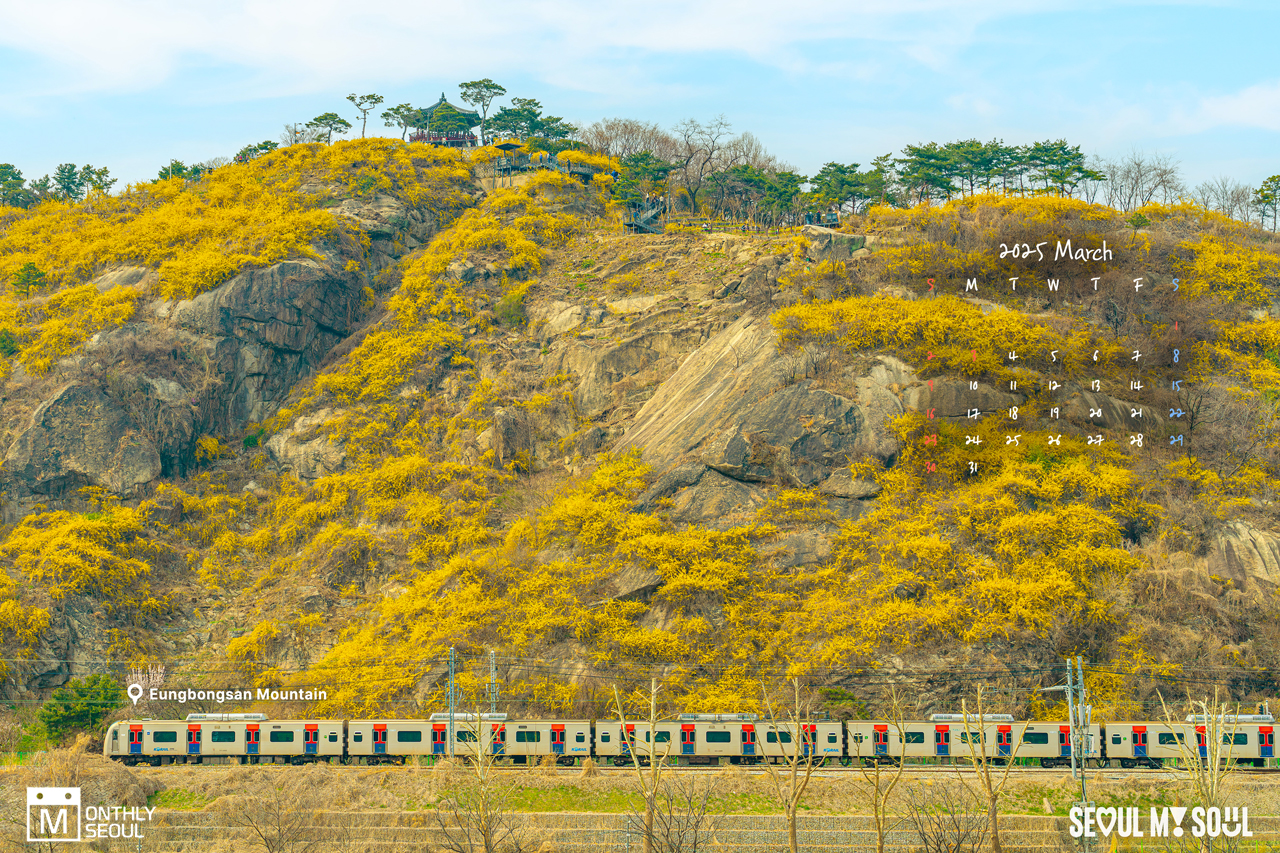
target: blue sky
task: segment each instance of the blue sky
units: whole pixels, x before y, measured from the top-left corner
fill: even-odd
[[[1009,144],[1063,138],[1090,154],[1121,156],[1135,149],[1174,157],[1191,185],[1223,174],[1252,185],[1280,170],[1280,0],[1225,2],[1039,2],[1035,0],[901,0],[895,3],[837,0],[785,3],[750,0],[657,0],[648,4],[569,0],[477,0],[465,3],[311,0],[231,0],[217,4],[160,0],[4,0],[0,8],[0,162],[12,162],[34,179],[64,161],[108,167],[123,182],[151,178],[172,157],[191,162],[232,154],[246,143],[278,138],[284,125],[331,111],[356,119],[345,94],[379,92],[391,103],[431,104],[443,91],[456,103],[458,82],[490,76],[514,95],[538,98],[549,112],[583,125],[604,117],[631,117],[667,125],[724,114],[735,131],[751,131],[777,156],[810,175],[826,161],[862,162],[918,142],[1000,138]],[[370,133],[399,136],[375,119]]]

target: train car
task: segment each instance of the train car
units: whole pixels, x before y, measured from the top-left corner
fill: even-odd
[[[191,734],[183,721],[163,721],[147,719],[127,719],[112,724],[107,731],[103,748],[104,757],[113,758],[129,765],[147,764],[156,765],[188,762]],[[198,763],[200,740],[197,739],[193,763]]]
[[[760,751],[763,759],[772,763],[781,763],[798,754],[803,758],[813,755],[817,764],[825,764],[829,761],[840,760],[844,755],[844,725],[838,721],[826,721],[800,723],[764,721],[759,724],[760,740]]]
[[[115,723],[108,730],[104,743],[104,756],[118,759],[128,764],[215,763],[300,763],[320,760],[341,761],[345,748],[345,726],[342,720],[268,720],[264,714],[217,714],[191,713],[184,721],[126,720]]]
[[[246,726],[246,750],[249,763],[290,763],[297,764],[324,761],[331,763],[341,763],[345,753],[344,732],[345,728],[343,720],[267,720],[255,725]]]
[[[594,728],[594,755],[597,759],[619,765],[631,764],[636,758],[642,763],[647,763],[654,758],[664,759],[676,764],[682,756],[688,758],[693,756],[692,749],[686,753],[683,746],[687,741],[692,748],[692,725],[686,732],[678,722],[668,721],[651,726],[648,722],[625,722],[617,719],[597,721]]]
[[[591,722],[586,720],[507,720],[502,721],[483,722],[482,727],[488,729],[487,748],[493,755],[509,759],[515,764],[537,764],[546,756],[554,756],[557,763],[571,764],[590,756],[593,741]],[[433,715],[433,721],[440,717],[448,715]]]
[[[1036,721],[1014,723],[1013,734],[1019,740],[1015,753],[1018,759],[1038,759],[1040,765],[1047,768],[1072,766],[1072,733],[1070,724],[1064,721]],[[1081,751],[1085,760],[1099,766],[1104,760],[1102,725],[1092,723],[1084,728],[1084,742]]]
[[[349,762],[362,764],[405,763],[407,758],[425,755],[445,755],[449,752],[447,744],[447,724],[436,727],[430,720],[415,719],[348,720],[346,728],[347,735],[346,754]],[[478,738],[474,730],[457,727],[455,731],[455,744],[469,744]]]
[[[1052,767],[1071,763],[1070,727],[1064,722],[1016,722],[1012,715],[994,714],[983,715],[981,726],[974,715],[954,714],[935,714],[927,721],[902,721],[900,734],[897,724],[887,721],[850,721],[846,723],[847,762],[858,760],[865,762],[934,759],[944,761],[971,761],[975,751],[996,763],[1019,758],[1038,759],[1043,766]],[[1088,758],[1101,759],[1101,727],[1093,724],[1088,729],[1085,751]]]
[[[1105,727],[1106,757],[1126,768],[1141,766],[1159,768],[1165,761],[1185,759],[1189,754],[1207,758],[1209,752],[1206,721],[1202,716],[1192,716],[1181,722],[1125,721],[1108,722]],[[1220,753],[1222,760],[1265,767],[1268,760],[1274,758],[1274,718],[1268,714],[1230,715],[1214,721],[1213,728],[1220,732],[1225,749]]]

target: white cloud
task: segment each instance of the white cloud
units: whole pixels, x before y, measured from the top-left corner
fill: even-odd
[[[704,54],[729,52],[792,71],[805,70],[805,44],[856,39],[887,43],[935,70],[943,68],[985,22],[1010,14],[1026,14],[1022,0],[897,0],[810,0],[798,4],[745,0],[656,0],[648,5],[592,0],[480,0],[470,3],[419,3],[402,0],[371,0],[354,4],[340,0],[242,0],[216,3],[176,3],[163,0],[48,0],[8,4],[0,14],[0,44],[45,57],[60,71],[41,94],[74,91],[140,91],[162,84],[184,65],[205,63],[262,73],[262,84],[283,91],[321,90],[351,79],[396,81],[455,72],[461,78],[480,73],[528,72],[538,77],[572,79],[590,89],[622,54]],[[1054,0],[1057,8],[1091,6],[1079,0]]]
[[[1223,126],[1254,128],[1280,132],[1280,80],[1252,85],[1236,93],[1201,98],[1195,110],[1183,120],[1184,132],[1196,132]]]

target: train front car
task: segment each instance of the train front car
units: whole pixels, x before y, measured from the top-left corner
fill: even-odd
[[[218,714],[192,713],[184,720],[125,720],[112,724],[107,731],[103,749],[104,756],[130,765],[149,764],[156,766],[178,763],[197,764],[223,764],[256,761],[259,731],[268,719],[265,715],[253,713],[234,713]]]

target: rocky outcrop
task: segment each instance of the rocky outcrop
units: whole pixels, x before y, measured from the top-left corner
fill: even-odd
[[[139,485],[153,481],[161,472],[161,460],[154,443],[143,434],[122,408],[93,386],[73,384],[63,388],[36,409],[27,428],[7,451],[5,468],[25,493],[60,498],[85,485],[99,486],[117,494],[128,495]]]
[[[240,274],[214,290],[175,304],[157,306],[157,313],[187,332],[206,338],[206,349],[214,352],[219,373],[227,379],[220,399],[224,407],[220,420],[225,429],[235,429],[247,422],[264,420],[276,411],[296,382],[312,372],[334,346],[352,332],[363,296],[363,278],[339,269],[336,263],[299,258]]]
[[[331,441],[327,436],[316,434],[318,428],[337,418],[341,414],[327,408],[312,414],[301,416],[289,427],[274,435],[266,441],[264,446],[279,466],[304,479],[313,479],[341,471],[345,465],[347,454],[345,449]]]
[[[1280,585],[1280,537],[1266,531],[1262,531],[1243,521],[1234,521],[1226,524],[1214,537],[1207,562],[1208,574],[1232,580],[1236,588],[1248,592],[1270,594]]]
[[[774,330],[766,318],[745,315],[694,352],[642,408],[617,447],[618,451],[636,447],[659,475],[678,466],[697,463],[737,482],[773,482],[810,486],[824,481],[858,455],[869,454],[887,461],[897,453],[897,443],[887,431],[888,419],[903,410],[889,391],[871,407],[817,385],[812,379],[796,379],[797,372],[789,357],[778,352]]]
[[[867,243],[867,238],[861,235],[855,235],[816,225],[805,225],[801,230],[802,235],[810,242],[809,256],[816,260],[844,261],[854,256],[854,253],[864,248]]]

